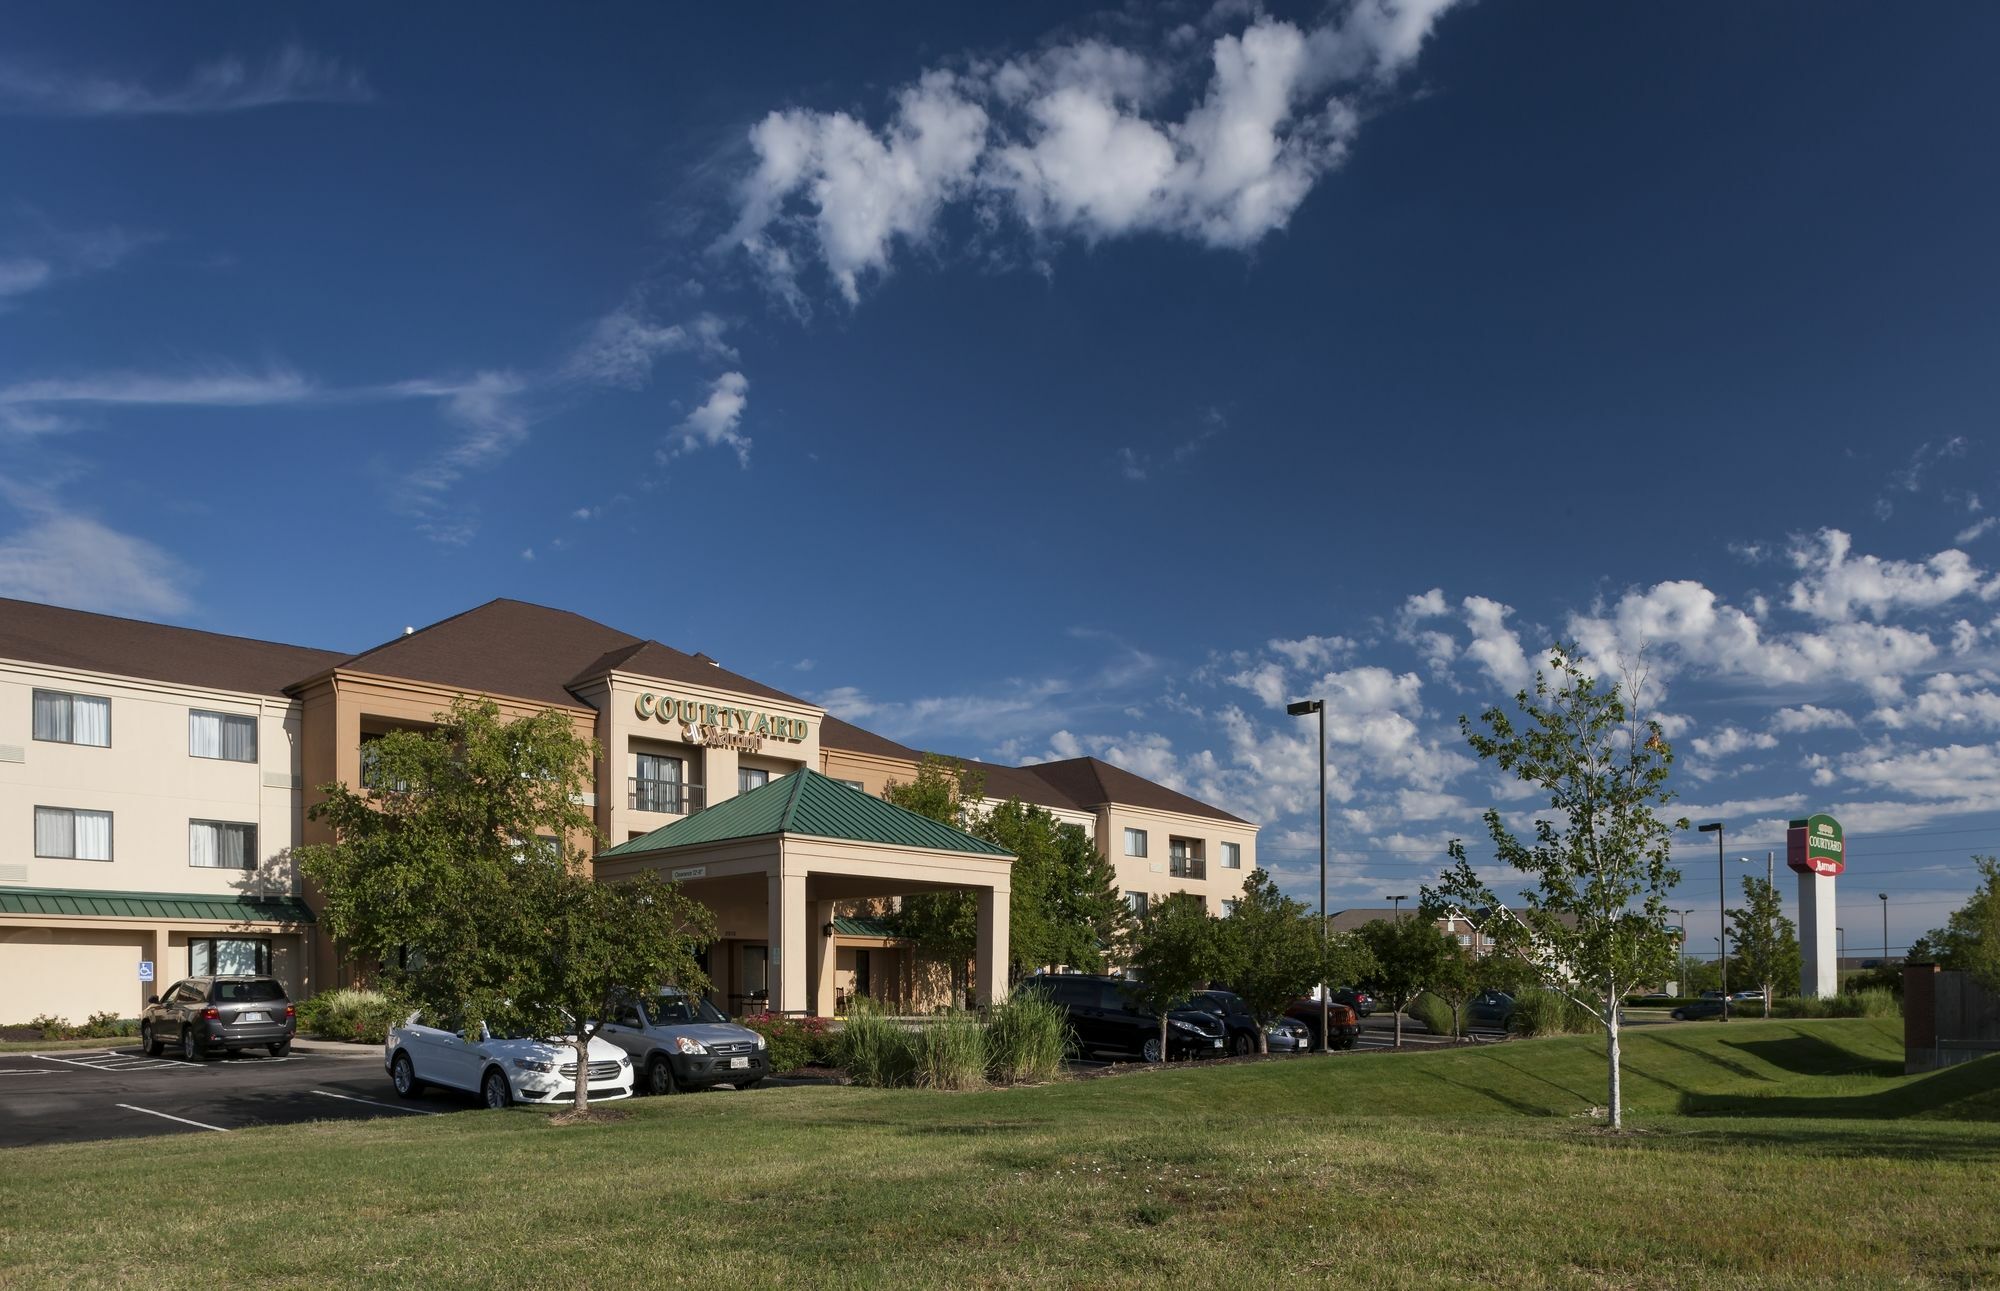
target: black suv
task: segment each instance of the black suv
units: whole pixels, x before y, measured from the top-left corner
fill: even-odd
[[[141,1022],[141,1042],[147,1054],[158,1056],[169,1042],[175,1044],[182,1059],[201,1062],[219,1050],[233,1053],[251,1047],[266,1047],[274,1058],[287,1055],[296,1029],[296,1013],[280,981],[268,976],[189,977],[176,983],[163,994],[150,997]]]
[[[1078,1054],[1109,1053],[1137,1056],[1148,1062],[1181,1058],[1222,1056],[1226,1034],[1222,1023],[1210,1013],[1186,1005],[1169,1012],[1166,1051],[1162,1054],[1160,1019],[1135,1002],[1132,982],[1116,977],[1072,974],[1050,974],[1029,978],[1017,987],[1017,994],[1038,993],[1067,1010]]]
[[[1231,991],[1219,989],[1199,991],[1190,999],[1191,1006],[1202,1010],[1217,1018],[1225,1027],[1227,1051],[1236,1055],[1256,1054],[1259,1050],[1259,1034],[1262,1029],[1241,998]]]

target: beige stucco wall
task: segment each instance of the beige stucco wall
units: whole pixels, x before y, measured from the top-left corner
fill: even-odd
[[[1100,851],[1114,863],[1120,893],[1143,891],[1156,898],[1184,890],[1202,896],[1211,914],[1223,914],[1223,901],[1239,898],[1249,873],[1256,867],[1256,827],[1212,818],[1113,804],[1098,811],[1096,833]],[[1173,876],[1170,870],[1171,841],[1178,837],[1201,845],[1207,872],[1205,880]],[[1131,827],[1147,832],[1148,854],[1144,859],[1125,855],[1124,831]],[[1241,846],[1241,868],[1225,869],[1222,864],[1222,842],[1235,842]]]
[[[0,1009],[0,1023],[21,1024],[42,1013],[82,1024],[92,1013],[107,1012],[120,1017],[137,1017],[147,997],[191,972],[189,940],[204,937],[264,938],[272,943],[272,971],[293,998],[302,998],[312,990],[305,950],[310,934],[273,925],[191,921],[157,924],[97,918],[35,919],[24,916],[0,916],[0,980],[7,988]],[[156,965],[153,983],[139,980],[138,965],[147,959]]]
[[[300,839],[300,706],[293,701],[0,661],[0,879],[36,887],[208,894],[292,894],[298,889],[289,851]],[[34,857],[33,819],[36,805],[112,812],[112,859],[108,862]],[[37,688],[109,698],[111,746],[105,748],[33,740],[32,692]],[[258,723],[258,762],[244,764],[189,755],[189,712],[194,709],[252,716]],[[259,866],[253,871],[193,867],[189,863],[189,821],[197,819],[256,824]]]

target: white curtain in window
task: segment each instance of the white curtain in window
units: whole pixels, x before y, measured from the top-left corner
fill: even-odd
[[[34,829],[34,852],[36,856],[66,858],[75,856],[74,815],[69,810],[36,807]]]
[[[194,867],[216,868],[221,866],[221,830],[219,825],[205,822],[192,822],[190,828],[190,845],[189,864]]]
[[[72,743],[104,747],[110,744],[110,704],[108,699],[77,696],[72,698]]]
[[[218,714],[195,711],[190,713],[190,756],[207,758],[218,758],[222,756],[222,716]]]
[[[254,864],[254,827],[247,825],[224,825],[221,831],[221,864],[228,868],[251,868]]]
[[[73,813],[74,824],[75,854],[76,859],[107,861],[111,859],[112,831],[112,814],[107,812],[77,811]]]
[[[221,722],[221,757],[228,760],[253,763],[256,759],[256,725],[254,717],[238,716],[225,716]]]
[[[69,695],[37,691],[33,696],[33,735],[36,740],[67,742],[71,739],[71,709]]]

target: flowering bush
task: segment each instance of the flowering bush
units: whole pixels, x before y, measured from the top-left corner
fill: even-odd
[[[371,1045],[383,1043],[390,1028],[400,1021],[403,1009],[397,1001],[377,991],[344,988],[322,992],[298,1006],[298,1029],[301,1033]]]
[[[817,1017],[790,1017],[766,1012],[747,1016],[740,1022],[764,1037],[767,1041],[771,1071],[783,1072],[810,1065],[827,1065],[831,1059],[831,1037],[828,1019]]]

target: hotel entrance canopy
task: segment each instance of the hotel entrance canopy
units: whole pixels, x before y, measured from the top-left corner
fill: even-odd
[[[980,999],[995,1003],[1005,996],[1012,856],[1004,849],[804,768],[777,780],[598,854],[597,877],[610,882],[647,872],[680,884],[689,896],[713,910],[723,940],[768,938],[772,1012],[833,1014],[835,902],[946,890],[970,890],[978,899],[974,981]]]

